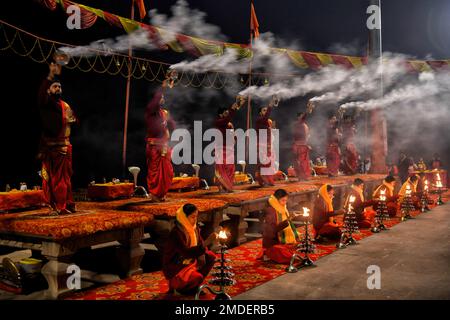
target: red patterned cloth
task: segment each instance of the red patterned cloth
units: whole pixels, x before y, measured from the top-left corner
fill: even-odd
[[[180,198],[171,198],[170,200],[163,202],[151,202],[141,198],[125,199],[107,202],[79,202],[77,205],[79,209],[90,210],[106,209],[111,210],[117,210],[131,212],[137,212],[149,214],[155,216],[169,216],[173,217],[176,215],[176,211],[183,205],[188,202],[196,205],[200,213],[206,213],[225,208],[227,206],[227,202],[216,199]],[[182,195],[186,193],[181,193]]]
[[[104,211],[100,210],[94,211],[80,211],[74,214],[57,216],[50,216],[48,212],[44,212],[40,211],[34,212],[0,215],[0,232],[17,233],[26,234],[34,236],[41,236],[50,237],[55,240],[61,240],[69,238],[86,236],[100,232],[105,231],[143,226],[150,224],[153,220],[153,216],[145,213],[130,212]]]
[[[108,183],[106,184],[97,184],[88,186],[87,196],[91,199],[110,200],[121,198],[127,198],[131,197],[131,196],[134,191],[134,183],[122,183],[118,184]]]
[[[200,179],[197,177],[175,177],[172,179],[172,183],[169,189],[170,190],[177,190],[190,188],[191,189],[195,189],[199,188],[200,184]]]
[[[45,205],[46,202],[44,198],[44,192],[41,190],[31,190],[29,191],[20,191],[0,192],[0,211],[6,211],[16,209],[20,209],[39,206]]]

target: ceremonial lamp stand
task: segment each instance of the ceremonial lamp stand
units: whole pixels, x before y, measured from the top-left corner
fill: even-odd
[[[401,221],[406,221],[407,219],[411,219],[413,218],[410,214],[411,211],[414,211],[414,206],[412,200],[412,191],[409,185],[406,186],[405,194],[401,203],[401,211],[402,215],[401,217]]]
[[[384,224],[384,220],[385,221],[389,219],[388,211],[386,203],[386,199],[385,190],[381,190],[380,192],[380,196],[378,200],[378,202],[375,219],[375,223],[374,227],[370,230],[374,233],[378,233],[381,231],[388,230]]]
[[[221,230],[219,233],[218,237],[220,245],[220,259],[216,261],[220,262],[220,265],[213,267],[218,271],[211,273],[214,278],[209,281],[209,284],[215,285],[220,287],[219,291],[214,290],[207,284],[200,286],[195,296],[195,300],[199,300],[200,293],[205,289],[208,289],[211,293],[215,295],[215,300],[231,300],[231,297],[226,293],[225,289],[227,286],[231,286],[235,284],[234,275],[231,271],[233,267],[229,266],[226,266],[225,263],[230,261],[224,257],[227,248],[226,243],[228,238],[225,231]]]
[[[309,253],[313,253],[315,249],[315,245],[312,242],[312,238],[309,234],[309,209],[304,207],[303,207],[303,216],[305,219],[304,225],[305,229],[304,237],[297,246],[293,255],[292,256],[289,266],[286,268],[286,272],[293,273],[297,272],[300,268],[305,267],[315,266],[313,262],[308,255]],[[296,260],[300,260],[300,263],[298,267],[294,267],[294,263]],[[304,254],[304,258],[301,258],[300,253]]]
[[[435,193],[437,193],[439,195],[438,199],[436,203],[438,205],[443,205],[444,203],[442,199],[442,194],[444,191],[444,190],[441,179],[439,173],[436,174],[436,179],[435,188],[436,186]]]
[[[335,246],[339,249],[345,248],[349,245],[356,245],[357,243],[353,236],[354,233],[359,233],[358,223],[356,219],[356,214],[354,211],[353,204],[355,200],[355,196],[351,195],[349,198],[349,202],[347,212],[344,217],[344,229],[341,236],[340,242]]]
[[[429,189],[428,182],[426,179],[424,182],[424,187],[421,196],[421,212],[423,213],[427,211],[430,211],[430,209],[428,206],[429,199],[428,196]]]

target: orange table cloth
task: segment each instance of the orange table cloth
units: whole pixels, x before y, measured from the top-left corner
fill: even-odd
[[[327,166],[314,166],[313,168],[315,171],[317,175],[328,175],[328,173]]]
[[[80,210],[115,210],[119,213],[123,211],[128,212],[137,212],[150,214],[154,216],[166,216],[173,217],[176,215],[176,211],[183,205],[188,202],[196,205],[200,213],[206,213],[224,208],[227,206],[227,202],[215,199],[201,199],[185,197],[181,197],[186,193],[174,193],[167,196],[167,201],[161,202],[152,202],[148,200],[140,198],[124,199],[105,202],[78,202],[76,207]]]
[[[173,190],[190,189],[198,189],[200,185],[200,181],[199,177],[175,177],[172,179],[172,183],[169,189],[169,190]]]
[[[45,205],[44,192],[40,190],[18,191],[14,190],[9,192],[0,192],[0,211],[6,211],[16,209],[20,209],[40,206]]]
[[[145,213],[131,212],[117,212],[105,210],[87,210],[78,212],[73,214],[57,216],[51,216],[48,211],[44,212],[40,211],[24,213],[4,214],[0,216],[0,232],[17,233],[35,236],[49,237],[55,240],[61,240],[69,238],[85,236],[104,231],[108,231],[118,229],[131,228],[150,224],[153,220],[153,216]]]
[[[97,184],[88,186],[87,196],[91,199],[110,200],[120,198],[130,198],[134,191],[134,183],[120,183],[118,184],[108,183],[105,184]]]
[[[248,175],[244,173],[235,173],[234,178],[234,184],[242,184],[249,183],[250,181]]]

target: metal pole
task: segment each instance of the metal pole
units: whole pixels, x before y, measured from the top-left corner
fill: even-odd
[[[131,82],[132,62],[131,55],[132,57],[132,48],[130,44],[128,51],[128,73],[126,87],[125,107],[124,122],[123,142],[122,161],[123,177],[125,177],[126,171],[126,163],[127,143],[128,120],[129,109],[130,91]],[[134,20],[134,0],[131,0],[131,19]]]

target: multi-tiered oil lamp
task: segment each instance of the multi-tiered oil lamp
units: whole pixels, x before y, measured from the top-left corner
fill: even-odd
[[[421,212],[423,213],[430,210],[428,206],[428,202],[429,200],[428,196],[429,190],[428,180],[425,180],[423,190],[421,196]]]
[[[385,222],[389,218],[387,206],[386,201],[386,190],[380,190],[380,195],[378,200],[374,227],[370,230],[374,233],[379,233],[379,232],[384,230],[388,230],[384,224],[384,220]]]
[[[412,200],[412,191],[410,186],[409,183],[406,187],[405,194],[401,203],[401,213],[402,211],[401,221],[406,221],[407,219],[411,219],[412,217],[409,213],[414,210],[414,206]]]
[[[350,194],[349,201],[347,211],[344,217],[344,228],[341,237],[340,242],[335,246],[338,248],[344,248],[349,245],[353,245],[357,244],[356,240],[353,238],[353,234],[359,232],[358,223],[356,219],[356,214],[354,211],[353,205],[356,197]]]
[[[227,247],[226,242],[227,244],[228,237],[225,230],[220,230],[217,237],[220,247],[220,258],[216,261],[221,263],[213,268],[217,271],[215,271],[211,274],[214,278],[209,281],[209,285],[210,284],[221,287],[219,288],[221,289],[217,291],[213,289],[207,284],[200,286],[195,297],[198,301],[200,293],[205,289],[208,289],[212,294],[216,295],[215,300],[231,300],[231,297],[227,294],[225,290],[227,286],[231,286],[235,284],[234,275],[231,271],[233,267],[224,265],[231,260],[225,259],[225,255]]]
[[[444,203],[442,199],[442,194],[444,191],[443,185],[439,173],[437,173],[436,176],[435,189],[436,187],[435,191],[439,196],[437,201],[437,205],[443,205]]]

